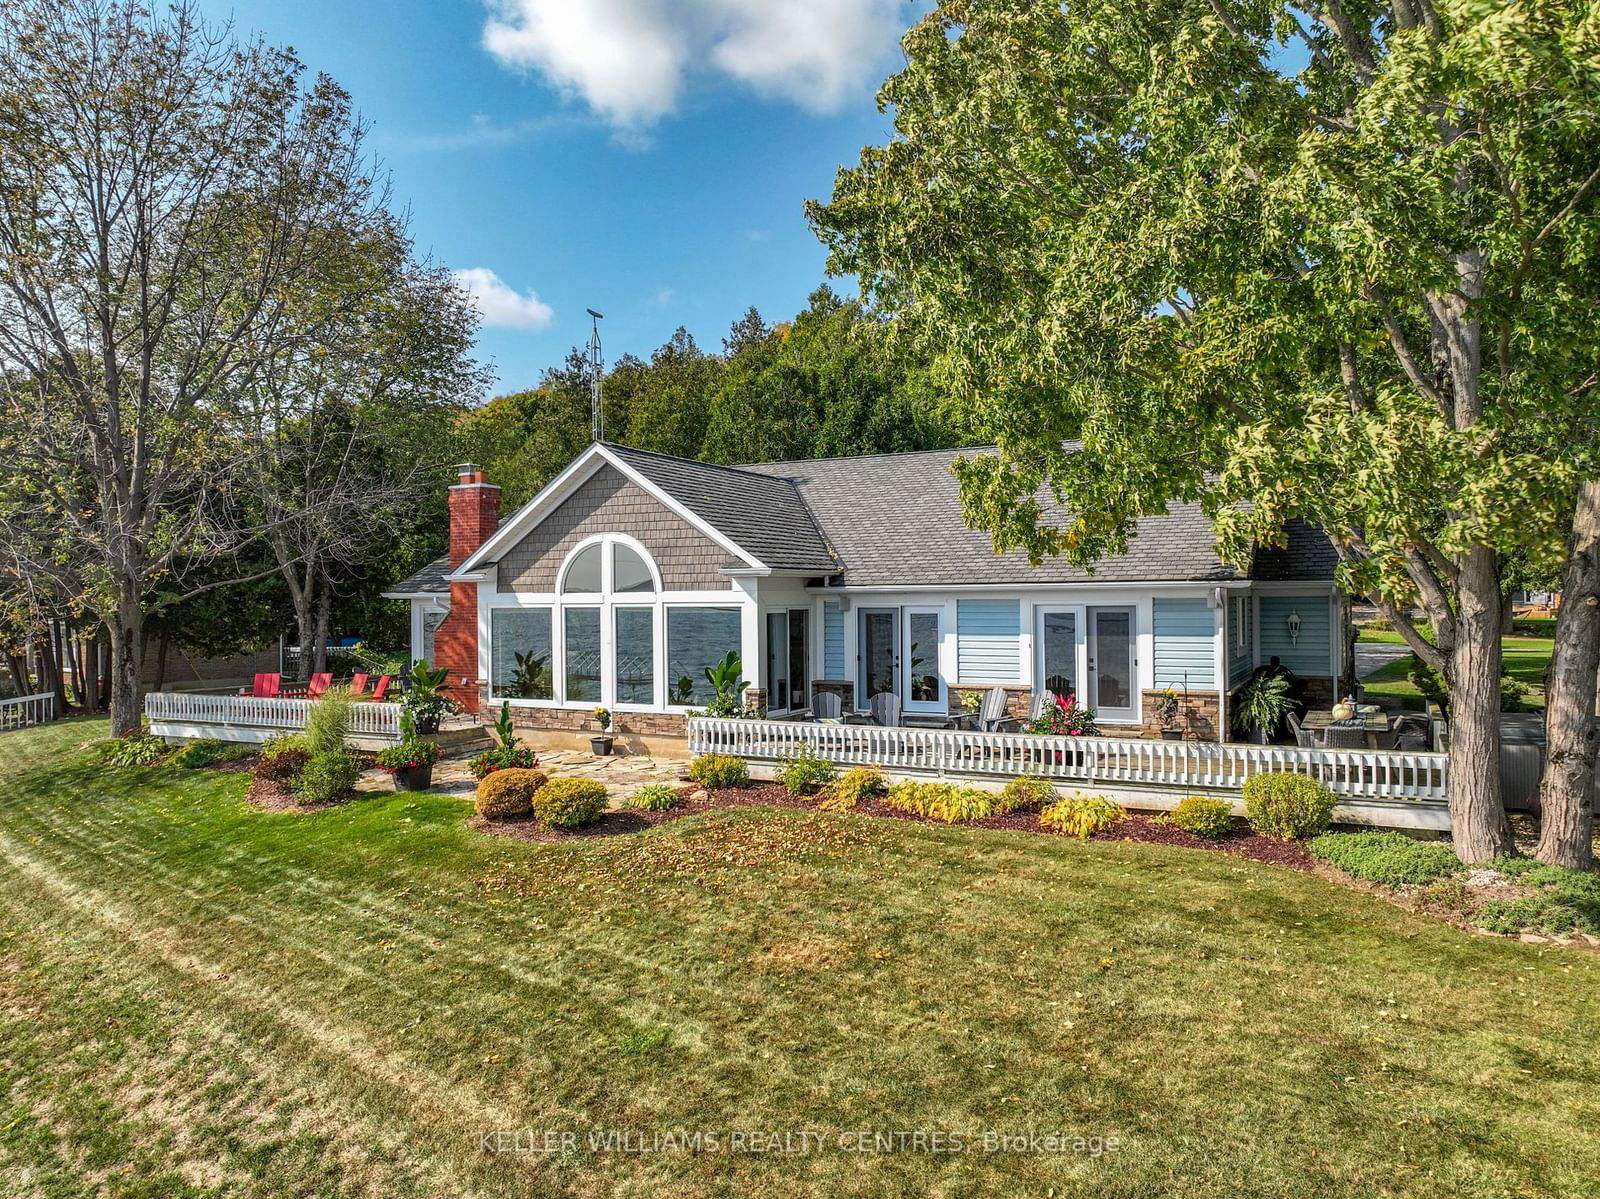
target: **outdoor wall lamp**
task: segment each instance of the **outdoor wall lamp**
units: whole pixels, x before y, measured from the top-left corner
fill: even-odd
[[[1297,644],[1301,626],[1301,617],[1297,611],[1291,610],[1287,617],[1287,628],[1292,644]]]

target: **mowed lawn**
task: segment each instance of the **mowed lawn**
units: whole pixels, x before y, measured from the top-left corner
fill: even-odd
[[[103,725],[72,723],[0,736],[0,1187],[4,1196],[907,1195],[1588,1195],[1600,1170],[1600,955],[1470,936],[1322,879],[1207,853],[774,810],[721,811],[626,837],[551,845],[506,842],[467,830],[462,800],[385,795],[314,814],[263,814],[243,804],[243,776],[169,769],[102,771],[73,750]],[[984,1131],[1117,1138],[1112,1152],[983,1151]],[[614,1129],[642,1141],[697,1132],[717,1138],[716,1150],[594,1151],[587,1138]],[[792,1154],[735,1151],[737,1134],[791,1135]],[[960,1137],[966,1152],[922,1152],[896,1132]],[[903,1151],[853,1152],[861,1134],[884,1134]],[[515,1147],[553,1152],[488,1152],[482,1137],[516,1132]]]
[[[1531,709],[1544,709],[1544,680],[1553,651],[1554,639],[1546,637],[1509,636],[1502,639],[1503,668],[1505,673],[1527,687],[1526,706]],[[1424,706],[1421,694],[1408,677],[1411,662],[1408,657],[1386,664],[1361,681],[1363,692],[1375,700],[1388,699],[1397,706],[1419,710]],[[1403,637],[1391,630],[1362,628],[1359,639],[1366,643],[1403,645]]]

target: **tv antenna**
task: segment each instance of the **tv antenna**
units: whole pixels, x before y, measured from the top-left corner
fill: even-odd
[[[601,352],[601,343],[598,331],[598,322],[604,316],[590,307],[587,312],[592,318],[592,327],[588,350],[589,379],[592,411],[592,440],[597,443],[603,440],[604,430],[601,388],[603,363]]]

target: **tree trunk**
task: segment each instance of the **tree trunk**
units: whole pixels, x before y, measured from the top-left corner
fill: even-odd
[[[68,712],[69,707],[57,641],[58,630],[54,620],[48,622],[44,635],[40,640],[41,685],[54,692],[56,699],[56,715],[63,718]]]
[[[109,628],[102,628],[96,632],[94,640],[94,651],[97,676],[97,706],[104,710],[109,710],[111,705],[112,683],[112,658],[109,641]],[[138,668],[142,674],[142,660]]]
[[[320,672],[327,671],[327,645],[329,637],[332,600],[332,588],[328,579],[322,578],[317,590],[316,625],[315,670]]]
[[[113,736],[127,736],[139,733],[142,717],[142,703],[140,673],[143,615],[137,595],[124,595],[119,602],[115,616],[107,625],[110,641],[110,698],[111,730]]]
[[[1542,862],[1574,868],[1588,868],[1593,862],[1593,818],[1596,754],[1600,744],[1600,721],[1596,720],[1597,677],[1600,673],[1600,481],[1586,481],[1580,486],[1569,556],[1563,579],[1563,600],[1556,624],[1554,650],[1546,678],[1546,763],[1540,783],[1541,827],[1536,855]]]
[[[1466,864],[1486,863],[1514,848],[1502,800],[1500,772],[1500,682],[1502,659],[1500,633],[1501,597],[1493,549],[1479,545],[1462,555],[1459,586],[1460,608],[1456,642],[1450,659],[1452,664],[1448,792],[1452,834],[1457,855]]]

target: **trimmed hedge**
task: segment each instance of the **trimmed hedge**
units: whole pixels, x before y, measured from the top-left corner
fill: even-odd
[[[1233,829],[1232,805],[1224,800],[1200,796],[1190,796],[1179,802],[1167,818],[1171,824],[1197,836],[1214,839],[1228,835]]]
[[[561,778],[546,783],[533,794],[533,810],[539,822],[551,828],[564,829],[580,827],[595,822],[605,810],[607,803],[607,792],[604,785],[595,780],[575,778]]]
[[[520,768],[504,768],[489,774],[478,783],[474,804],[477,814],[487,820],[500,820],[528,814],[531,810],[534,795],[547,784],[547,776],[540,771]]]
[[[690,778],[710,790],[748,785],[749,780],[748,769],[744,759],[736,756],[709,753],[698,756],[691,762],[688,772]]]
[[[1246,817],[1254,831],[1288,840],[1313,836],[1328,830],[1336,800],[1332,792],[1320,782],[1307,776],[1284,772],[1270,772],[1251,777],[1244,786],[1243,795]]]
[[[350,791],[360,776],[361,768],[357,759],[345,750],[333,750],[327,752],[311,754],[293,784],[293,790],[301,801],[309,803],[330,802]]]
[[[1386,885],[1424,884],[1456,873],[1461,865],[1453,850],[1446,843],[1422,841],[1393,830],[1325,834],[1315,837],[1308,846],[1312,855],[1357,878]]]

